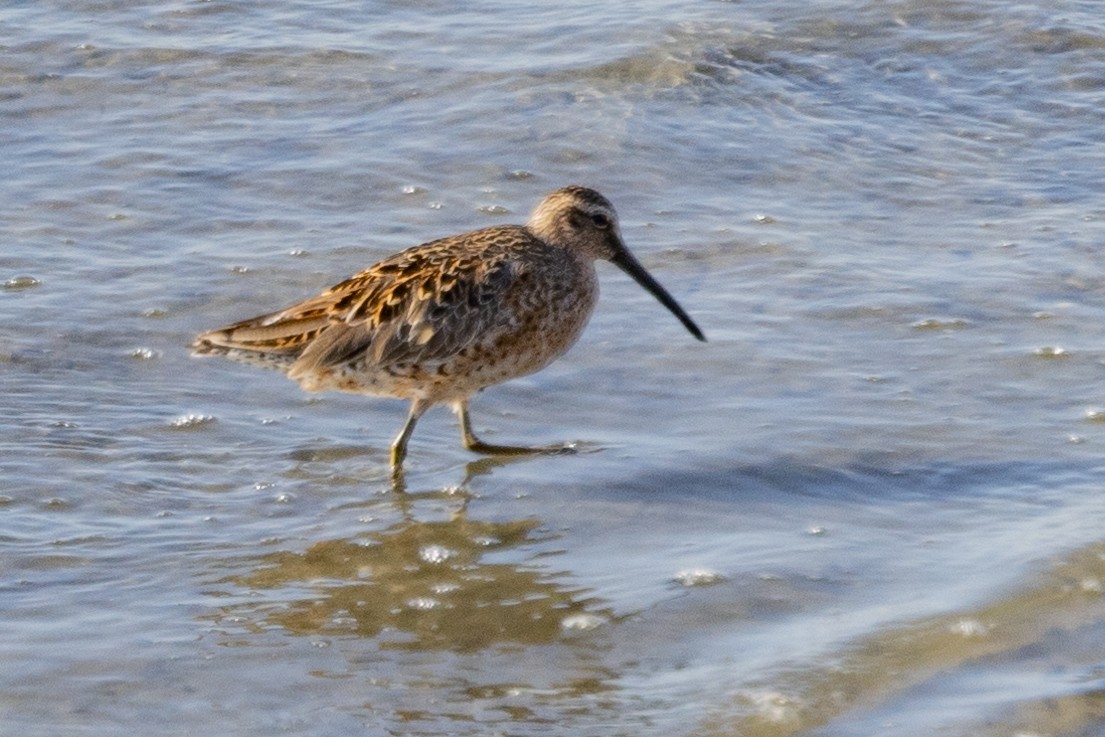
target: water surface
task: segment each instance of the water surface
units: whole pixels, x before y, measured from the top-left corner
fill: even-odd
[[[180,734],[182,728],[226,734],[1087,735],[1100,733],[1105,605],[1103,324],[1105,25],[1094,2],[793,2],[455,5],[435,3],[21,3],[0,11],[0,113],[7,175],[0,182],[0,619],[0,732],[30,735]],[[486,391],[473,404],[476,429],[491,442],[580,442],[579,455],[490,461],[464,452],[447,411],[428,413],[412,441],[404,488],[391,485],[386,452],[407,411],[401,402],[302,392],[282,376],[187,354],[194,333],[304,298],[401,247],[464,230],[523,219],[544,193],[571,182],[597,187],[618,206],[626,241],[707,332],[704,346],[616,268],[600,265],[604,296],[581,343],[545,372]]]

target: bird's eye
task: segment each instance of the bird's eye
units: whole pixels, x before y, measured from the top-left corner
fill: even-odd
[[[608,227],[610,223],[609,219],[604,213],[595,213],[591,215],[591,220],[596,227],[604,229]]]

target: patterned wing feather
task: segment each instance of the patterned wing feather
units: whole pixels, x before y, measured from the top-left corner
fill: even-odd
[[[331,325],[332,321],[327,307],[331,300],[328,292],[283,310],[254,317],[200,335],[191,346],[198,353],[254,353],[295,358],[324,331]]]
[[[328,325],[303,351],[289,373],[293,379],[364,357],[369,365],[383,366],[444,360],[476,341],[488,329],[511,318],[502,302],[518,271],[505,249],[489,247],[473,251],[470,239],[475,235],[506,234],[508,228],[499,228],[468,235],[466,241],[452,238],[430,243],[397,254],[336,286],[316,299],[328,301]]]
[[[246,320],[200,335],[192,347],[198,353],[221,353],[233,358],[280,367],[293,379],[305,379],[346,363],[363,360],[366,368],[444,360],[477,341],[485,332],[508,324],[516,318],[506,302],[509,290],[525,267],[517,258],[519,245],[532,245],[533,237],[520,226],[501,226],[420,245],[394,255],[336,285],[317,296],[287,308]]]

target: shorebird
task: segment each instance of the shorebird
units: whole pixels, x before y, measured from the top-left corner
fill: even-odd
[[[469,413],[470,397],[484,388],[541,370],[573,346],[589,319],[598,298],[597,258],[612,262],[665,305],[697,340],[706,341],[703,333],[669,293],[644,268],[623,243],[614,206],[594,189],[571,186],[552,192],[539,203],[526,225],[501,225],[429,242],[394,254],[312,298],[282,309],[199,335],[192,346],[196,354],[214,354],[283,371],[307,391],[335,390],[411,400],[409,416],[390,448],[391,469],[399,472],[416,422],[433,404],[448,403],[457,414],[464,446],[475,452],[516,454],[566,451],[571,446],[523,447],[486,444],[473,433]]]

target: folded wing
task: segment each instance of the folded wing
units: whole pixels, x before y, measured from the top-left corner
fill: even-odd
[[[310,299],[283,310],[255,317],[199,336],[193,347],[198,353],[219,353],[248,362],[275,365],[286,370],[291,379],[306,379],[347,363],[363,363],[364,369],[444,360],[476,342],[486,331],[509,322],[513,317],[504,300],[519,267],[493,248],[477,253],[450,248],[452,238],[403,251]]]

